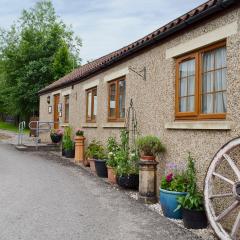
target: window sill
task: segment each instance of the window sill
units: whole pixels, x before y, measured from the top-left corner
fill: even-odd
[[[125,124],[124,122],[110,122],[103,124],[103,126],[101,127],[106,128],[124,128]]]
[[[69,123],[63,123],[59,125],[62,127],[68,127],[69,125]]]
[[[97,123],[84,123],[86,124],[82,125],[82,128],[97,128],[97,126],[98,128]]]
[[[168,129],[177,129],[182,130],[180,129],[193,130],[231,130],[232,122],[228,121],[174,121],[176,122],[167,123],[165,124],[165,128]]]

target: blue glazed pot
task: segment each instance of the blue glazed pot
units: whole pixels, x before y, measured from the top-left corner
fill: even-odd
[[[182,219],[182,210],[180,209],[176,211],[175,210],[177,207],[178,206],[177,197],[182,196],[184,196],[188,193],[184,192],[178,192],[165,190],[160,188],[160,202],[164,216],[169,218],[178,219]]]

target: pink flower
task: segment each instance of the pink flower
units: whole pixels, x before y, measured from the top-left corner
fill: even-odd
[[[173,174],[171,173],[166,176],[166,180],[167,182],[171,182],[173,178]]]

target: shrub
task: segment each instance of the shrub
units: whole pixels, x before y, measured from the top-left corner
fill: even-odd
[[[93,159],[105,159],[106,157],[105,150],[103,146],[100,141],[93,140],[89,145],[87,148],[86,152],[86,156]]]
[[[142,153],[146,156],[155,156],[164,151],[165,149],[160,140],[160,139],[155,136],[152,136],[151,135],[147,136],[141,137],[137,139],[137,146]]]
[[[79,129],[77,129],[76,134],[75,132],[76,136],[82,136],[83,138],[84,134],[84,131],[83,131]]]

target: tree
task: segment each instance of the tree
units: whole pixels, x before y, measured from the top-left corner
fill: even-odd
[[[28,10],[23,10],[22,14],[17,23],[11,26],[9,30],[0,29],[0,111],[16,116],[20,116],[21,119],[28,120],[31,115],[38,112],[39,102],[38,91],[71,71],[75,65],[75,67],[80,64],[79,50],[81,46],[81,42],[80,38],[76,37],[70,27],[66,26],[57,16],[51,1],[41,1],[36,3],[35,7]]]

